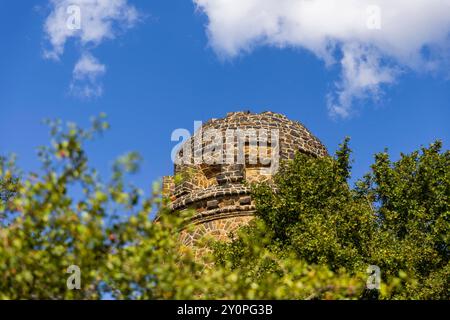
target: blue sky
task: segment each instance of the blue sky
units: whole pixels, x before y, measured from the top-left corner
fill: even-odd
[[[206,6],[197,8],[191,0],[128,1],[127,5],[135,7],[140,16],[130,28],[118,28],[113,39],[82,43],[76,37],[68,38],[58,60],[45,58],[45,51],[50,47],[44,25],[54,8],[46,0],[36,1],[1,1],[0,6],[0,36],[2,43],[0,54],[0,155],[11,152],[18,153],[20,166],[28,170],[35,170],[38,166],[35,148],[48,142],[48,129],[40,123],[43,118],[58,118],[86,125],[90,116],[105,112],[112,126],[105,136],[88,145],[89,156],[93,164],[105,175],[114,158],[128,151],[138,151],[144,158],[141,172],[133,179],[142,187],[148,190],[152,181],[172,172],[170,153],[175,143],[170,140],[171,132],[179,127],[193,130],[194,120],[224,117],[228,111],[248,110],[258,112],[269,110],[282,113],[304,124],[333,152],[345,136],[350,136],[354,162],[353,177],[362,177],[373,161],[373,154],[387,147],[394,158],[398,158],[400,152],[408,152],[439,139],[443,140],[444,146],[448,150],[450,109],[450,83],[447,63],[441,63],[439,71],[429,72],[402,64],[396,52],[388,62],[404,68],[391,80],[377,82],[375,92],[364,89],[370,99],[356,99],[351,102],[351,116],[337,117],[330,114],[329,94],[336,91],[336,82],[342,78],[343,64],[335,63],[327,66],[316,50],[307,44],[276,40],[269,35],[264,41],[247,39],[242,48],[236,39],[239,53],[228,51],[218,30],[221,26],[213,25],[214,14]],[[97,80],[103,91],[94,97],[82,97],[71,92],[74,67],[85,52],[95,57],[106,70]],[[443,56],[450,56],[448,49]]]

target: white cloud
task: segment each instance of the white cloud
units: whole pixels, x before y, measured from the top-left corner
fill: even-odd
[[[85,98],[97,97],[102,95],[103,87],[101,83],[99,83],[98,78],[103,75],[106,71],[106,67],[102,64],[94,57],[89,53],[84,53],[76,64],[73,71],[73,79],[70,87],[72,94]]]
[[[448,65],[450,38],[450,0],[192,0],[209,18],[207,30],[211,46],[219,55],[228,58],[252,51],[255,47],[265,45],[279,47],[303,48],[312,52],[328,65],[339,64],[341,68],[341,76],[328,98],[328,106],[332,114],[344,117],[351,115],[352,107],[356,99],[378,98],[382,92],[382,86],[394,83],[398,74],[406,70],[425,71],[437,71],[440,67]]]
[[[134,26],[139,19],[139,15],[136,9],[125,0],[49,0],[52,10],[45,23],[44,28],[49,45],[44,52],[44,57],[51,59],[58,60],[64,52],[65,46],[69,39],[73,39],[78,47],[83,53],[80,59],[73,70],[73,78],[71,88],[73,92],[79,92],[82,96],[89,97],[102,95],[102,87],[99,82],[98,77],[105,73],[106,68],[95,59],[89,52],[90,49],[101,44],[104,40],[113,39],[121,32]]]

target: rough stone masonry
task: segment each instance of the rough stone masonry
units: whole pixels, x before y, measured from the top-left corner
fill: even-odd
[[[193,227],[189,231],[183,230],[180,235],[180,239],[184,245],[195,245],[196,241],[205,236],[212,236],[219,240],[227,240],[230,233],[251,220],[254,213],[255,207],[250,195],[249,184],[271,179],[271,175],[264,171],[271,164],[250,161],[252,149],[249,136],[244,143],[244,161],[237,161],[233,163],[199,163],[195,161],[175,164],[174,175],[182,175],[181,183],[175,183],[174,176],[166,176],[163,180],[163,195],[171,199],[171,211],[181,211],[192,208],[196,212],[189,222]],[[316,157],[327,156],[327,150],[319,140],[304,126],[299,122],[290,120],[284,115],[271,112],[265,112],[258,114],[247,112],[229,112],[225,118],[209,120],[186,142],[189,149],[181,147],[178,156],[183,157],[183,151],[189,150],[189,156],[194,157],[198,152],[211,151],[211,145],[204,139],[200,145],[194,142],[198,135],[213,130],[221,132],[223,137],[221,152],[226,153],[230,148],[237,149],[240,142],[235,139],[231,141],[227,135],[234,130],[255,130],[259,132],[268,132],[278,129],[277,146],[271,140],[266,138],[264,142],[268,153],[271,154],[273,148],[277,147],[277,153],[280,161],[293,158],[297,151]],[[256,138],[261,140],[261,135]]]

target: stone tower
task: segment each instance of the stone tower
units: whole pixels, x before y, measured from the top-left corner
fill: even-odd
[[[180,236],[184,245],[191,245],[202,236],[209,235],[221,240],[227,240],[229,234],[252,219],[255,209],[248,184],[264,180],[271,179],[277,161],[292,159],[297,151],[316,157],[324,156],[328,153],[322,143],[298,122],[289,120],[283,115],[271,112],[264,112],[260,114],[253,114],[249,112],[232,112],[222,119],[213,119],[204,124],[193,136],[186,140],[178,153],[178,161],[174,170],[175,175],[184,176],[179,183],[175,183],[174,176],[166,176],[163,180],[163,194],[171,199],[171,208],[174,212],[193,208],[196,213],[189,222],[194,225],[193,232],[183,231]],[[188,161],[181,161],[182,158]]]

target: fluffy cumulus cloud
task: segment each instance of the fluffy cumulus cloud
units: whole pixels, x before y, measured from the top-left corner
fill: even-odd
[[[73,70],[73,77],[71,85],[72,93],[85,97],[99,96],[102,92],[102,86],[98,79],[106,72],[106,67],[97,60],[90,52],[95,47],[108,39],[113,39],[119,34],[129,28],[133,27],[139,19],[138,11],[125,0],[50,0],[51,11],[45,22],[44,28],[48,42],[48,45],[44,52],[44,56],[49,59],[59,60],[64,53],[65,45],[70,39],[74,40],[76,45],[82,53]]]
[[[450,0],[249,0],[193,0],[199,9],[208,16],[207,30],[211,46],[220,55],[227,58],[252,51],[255,47],[265,45],[283,48],[302,48],[312,52],[329,66],[337,64],[341,70],[340,78],[335,81],[334,88],[328,95],[327,102],[331,114],[343,117],[351,115],[355,103],[368,98],[377,99],[382,95],[383,86],[395,83],[401,73],[411,70],[419,72],[439,72],[448,67],[450,42]]]

